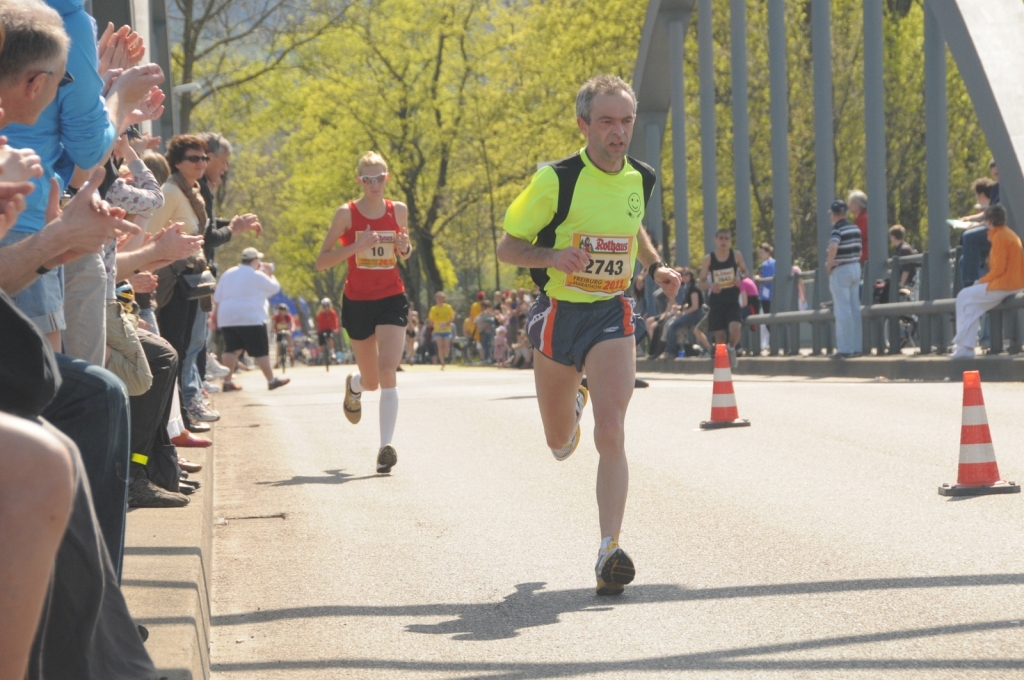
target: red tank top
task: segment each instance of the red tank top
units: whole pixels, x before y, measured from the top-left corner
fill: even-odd
[[[353,300],[377,300],[404,293],[405,289],[397,264],[395,239],[399,231],[392,200],[385,200],[386,212],[381,218],[369,219],[360,213],[354,200],[348,203],[351,215],[351,227],[339,238],[342,246],[352,245],[361,231],[371,230],[379,232],[382,238],[378,245],[348,258],[348,273],[343,295]]]

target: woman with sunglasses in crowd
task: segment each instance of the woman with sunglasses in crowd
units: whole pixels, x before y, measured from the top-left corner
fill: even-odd
[[[381,390],[379,405],[380,443],[376,468],[378,473],[388,473],[398,460],[392,441],[398,412],[397,373],[405,345],[405,334],[408,323],[409,304],[397,263],[399,258],[406,260],[411,255],[412,249],[407,227],[408,209],[405,204],[383,198],[389,177],[386,161],[372,150],[360,158],[356,167],[357,181],[363,192],[362,198],[347,203],[338,209],[316,260],[316,269],[320,271],[347,262],[348,268],[342,303],[341,325],[349,335],[359,372],[347,377],[343,410],[350,423],[358,423],[361,417],[361,398],[363,391]]]

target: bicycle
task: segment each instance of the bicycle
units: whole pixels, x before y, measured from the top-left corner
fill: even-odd
[[[276,367],[280,369],[282,373],[286,373],[286,366],[288,362],[290,346],[288,335],[284,332],[278,332],[277,337],[277,356]]]
[[[335,354],[334,347],[334,332],[329,330],[327,331],[321,331],[318,335],[318,344],[321,349],[320,353],[322,357],[326,372],[329,372],[331,361]]]

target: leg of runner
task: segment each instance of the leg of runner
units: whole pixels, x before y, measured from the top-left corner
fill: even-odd
[[[380,444],[377,463],[377,472],[386,473],[397,463],[397,453],[391,444],[397,420],[399,402],[397,388],[397,369],[401,360],[404,344],[405,328],[393,325],[378,325],[376,329],[378,366],[377,366],[381,391],[379,408]]]
[[[224,367],[228,369],[228,373],[223,380],[225,387],[225,391],[231,391],[234,384],[233,381],[233,377],[237,364],[240,351],[236,352],[226,352],[221,355],[221,362]]]
[[[624,446],[624,419],[634,389],[635,373],[635,340],[631,338],[620,338],[599,343],[590,350],[586,358],[588,382],[593,394],[595,427],[594,433],[595,443],[600,455],[596,487],[602,540],[595,569],[597,578],[597,595],[617,595],[634,579],[635,571],[631,558],[617,545],[623,518],[628,490],[629,473]]]
[[[378,370],[377,343],[374,335],[361,340],[351,339],[352,349],[359,372],[348,376],[346,380],[346,394],[343,407],[347,419],[353,424],[358,423],[361,418],[361,409],[360,398],[363,390],[374,391],[378,386]]]
[[[547,443],[552,452],[562,451],[570,444],[576,432],[577,422],[576,403],[582,376],[573,366],[566,366],[550,359],[534,349],[534,373],[538,402]]]

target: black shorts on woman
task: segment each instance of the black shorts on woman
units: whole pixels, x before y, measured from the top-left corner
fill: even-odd
[[[405,328],[408,324],[409,301],[404,292],[400,294],[376,300],[352,300],[343,295],[341,315],[341,326],[348,334],[350,339],[358,341],[367,339],[375,334],[377,325],[393,325]]]

